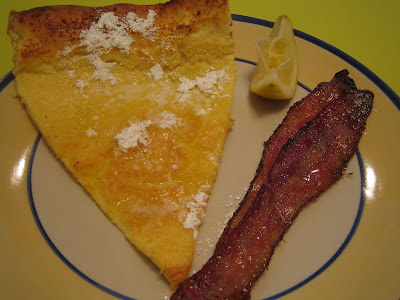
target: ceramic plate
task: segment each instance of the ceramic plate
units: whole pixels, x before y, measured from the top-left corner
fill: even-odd
[[[249,93],[249,82],[257,60],[255,41],[270,34],[273,23],[234,14],[235,53],[238,77],[232,113],[235,123],[228,135],[218,175],[200,233],[192,272],[200,268],[210,255],[227,218],[244,195],[260,161],[263,144],[282,120],[291,105],[302,98],[320,82],[330,80],[339,70],[348,69],[358,88],[371,90],[375,95],[374,107],[355,156],[350,161],[342,179],[322,195],[318,200],[304,209],[276,249],[269,268],[256,283],[252,291],[252,299],[320,299],[339,298],[366,299],[374,295],[381,299],[397,299],[400,295],[398,271],[400,264],[399,258],[400,212],[398,197],[399,193],[399,159],[400,145],[397,138],[400,127],[400,99],[384,82],[358,62],[336,48],[304,33],[295,30],[299,59],[299,82],[295,97],[289,101],[269,101]],[[5,294],[16,298],[85,299],[168,299],[170,292],[168,285],[152,264],[132,246],[106,218],[86,193],[69,175],[50,152],[17,97],[11,72],[0,81],[0,135],[4,145],[0,148],[1,174],[0,229],[1,233],[0,262],[2,266],[2,281],[7,283]]]

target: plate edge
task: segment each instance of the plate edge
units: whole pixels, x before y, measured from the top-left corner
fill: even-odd
[[[359,61],[343,51],[328,43],[318,38],[299,30],[295,29],[294,30],[295,37],[296,36],[314,44],[328,51],[342,59],[354,67],[363,74],[371,81],[378,86],[379,89],[382,90],[389,99],[400,112],[400,99],[399,95],[378,76],[372,71],[367,67]],[[271,28],[274,24],[274,22],[258,18],[237,14],[232,14],[232,20],[239,22],[249,23],[262,26]]]

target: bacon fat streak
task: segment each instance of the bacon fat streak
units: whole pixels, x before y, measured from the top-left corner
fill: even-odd
[[[367,118],[372,108],[373,94],[369,91],[358,90],[354,87],[346,87],[342,94],[336,99],[328,103],[311,121],[306,124],[295,134],[293,138],[289,138],[280,150],[269,172],[268,180],[260,188],[255,199],[241,220],[226,238],[224,242],[219,244],[213,255],[199,271],[184,281],[170,299],[250,299],[250,291],[253,284],[268,266],[275,248],[303,207],[318,196],[340,178],[347,163],[355,152],[365,126]]]

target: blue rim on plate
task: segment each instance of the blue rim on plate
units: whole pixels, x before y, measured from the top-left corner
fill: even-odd
[[[42,235],[50,247],[63,262],[76,273],[91,284],[104,291],[120,299],[124,299],[135,300],[133,298],[123,295],[100,284],[86,275],[74,266],[56,247],[47,234],[41,223],[35,207],[32,192],[31,173],[36,150],[41,138],[41,134],[39,134],[36,139],[32,148],[31,155],[29,161],[27,176],[27,187],[30,206],[36,223]],[[400,98],[391,88],[369,69],[359,62],[347,54],[333,46],[317,38],[295,29],[294,32],[296,36],[312,43],[334,54],[354,67],[362,73],[372,82],[377,85],[380,90],[382,90],[399,111],[400,109]],[[339,257],[350,241],[358,227],[362,214],[365,202],[365,198],[363,189],[365,186],[365,170],[360,151],[358,149],[356,153],[360,169],[361,179],[361,195],[357,214],[351,229],[348,235],[342,244],[333,256],[321,267],[315,272],[302,281],[283,291],[264,299],[269,300],[276,299],[290,293],[311,281],[325,270]],[[232,14],[233,21],[244,22],[267,27],[272,28],[274,23],[266,20],[240,15]],[[0,92],[10,83],[14,80],[14,76],[11,71],[0,80]],[[235,58],[238,61],[255,65],[255,63],[241,58]],[[307,91],[311,91],[301,83],[298,84]]]
[[[0,92],[6,87],[7,87],[9,83],[10,83],[15,79],[14,75],[11,70],[10,72],[9,72],[1,79],[0,80]]]
[[[35,203],[32,191],[32,169],[36,151],[42,136],[39,133],[36,139],[29,159],[27,175],[27,188],[29,201],[32,213],[39,230],[47,243],[57,256],[72,270],[78,275],[96,287],[118,298],[126,300],[135,300],[135,299],[117,292],[103,285],[92,279],[80,270],[72,263],[67,259],[51,240],[42,224],[35,206]],[[360,169],[361,181],[361,195],[357,212],[354,222],[346,238],[342,244],[332,257],[322,266],[316,271],[305,279],[291,287],[283,291],[262,300],[272,300],[283,296],[299,288],[312,280],[329,267],[340,255],[349,243],[357,229],[361,218],[365,203],[365,199],[363,191],[365,186],[365,170],[360,151],[357,148],[356,155]]]
[[[374,73],[364,65],[349,55],[337,48],[315,37],[301,31],[294,29],[295,36],[310,42],[334,54],[348,63],[357,69],[367,77],[371,81],[377,85],[386,95],[396,107],[400,111],[400,97],[381,79]],[[274,23],[274,22],[269,21],[257,18],[246,16],[233,14],[232,17],[234,21],[249,23],[253,24],[272,28]]]

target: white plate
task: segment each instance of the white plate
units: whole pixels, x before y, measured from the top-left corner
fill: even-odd
[[[257,58],[254,45],[257,39],[268,34],[273,23],[234,14],[234,34],[238,76],[232,113],[235,123],[228,135],[218,175],[200,232],[193,271],[197,270],[212,253],[213,247],[229,214],[244,195],[260,160],[263,144],[284,117],[290,105],[302,98],[321,81],[329,81],[337,71],[347,68],[359,87],[372,90],[375,95],[375,104],[359,149],[349,164],[345,176],[315,202],[304,209],[276,249],[269,268],[257,282],[252,291],[252,299],[273,299],[284,297],[315,299],[344,296],[349,298],[380,293],[383,288],[385,295],[400,296],[397,271],[400,263],[397,253],[400,249],[398,234],[399,229],[398,185],[399,171],[391,167],[398,165],[398,144],[387,131],[399,129],[399,97],[369,70],[341,51],[304,33],[296,31],[299,54],[299,84],[295,97],[290,101],[267,101],[249,93],[249,82]],[[0,253],[0,261],[8,273],[6,294],[15,295],[17,279],[31,297],[78,298],[164,299],[170,296],[169,287],[156,268],[125,239],[116,227],[111,224],[86,193],[69,175],[48,149],[15,96],[15,88],[12,75],[8,74],[1,82],[0,104],[2,117],[0,136],[9,146],[1,148],[2,173],[0,219],[3,247]],[[380,264],[371,263],[370,257],[380,257]],[[378,153],[382,144],[386,145],[384,156]],[[364,286],[369,282],[376,282],[375,286]],[[336,290],[340,285],[346,287],[340,292]]]

